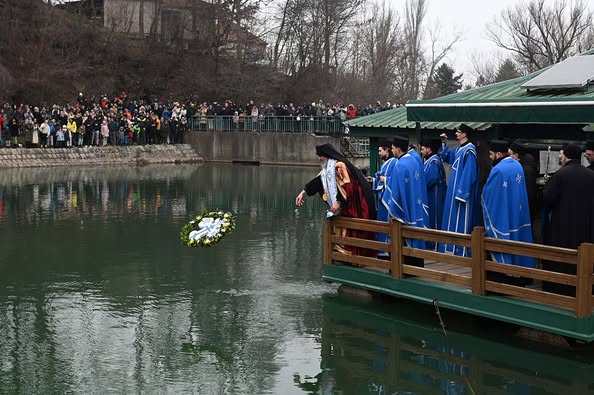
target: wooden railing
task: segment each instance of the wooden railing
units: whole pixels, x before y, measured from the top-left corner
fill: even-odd
[[[483,296],[490,292],[544,304],[574,311],[578,318],[591,316],[594,300],[592,293],[594,257],[594,244],[584,243],[576,250],[530,243],[515,242],[486,237],[483,227],[475,227],[471,235],[405,226],[395,220],[390,223],[378,221],[343,217],[337,217],[324,222],[324,264],[330,264],[334,261],[346,262],[363,267],[379,269],[390,273],[394,279],[400,279],[407,275],[451,284],[471,289],[473,294]],[[501,252],[576,266],[576,274],[559,273],[545,270],[498,263],[490,260],[488,252]],[[487,272],[493,272],[576,287],[576,296],[566,296],[535,289],[488,280]],[[431,242],[457,245],[471,248],[471,257],[465,257],[414,248],[406,246],[405,239],[419,239]],[[469,276],[406,264],[406,257],[442,262],[471,269]],[[360,230],[389,234],[391,242],[387,243],[373,240],[339,236],[332,231],[336,228]],[[390,259],[380,259],[374,256],[348,255],[334,250],[335,245],[359,247],[373,251],[390,251]]]

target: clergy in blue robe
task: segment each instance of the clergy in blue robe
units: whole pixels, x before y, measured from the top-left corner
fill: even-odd
[[[451,169],[449,181],[447,188],[441,230],[469,234],[473,228],[480,220],[479,181],[479,167],[475,145],[470,142],[469,137],[473,129],[462,123],[456,131],[456,138],[460,145],[454,151],[447,146],[447,138],[446,134],[441,135],[443,142],[439,153],[443,161],[451,165]],[[470,256],[470,249],[464,246],[449,244],[439,244],[439,251],[460,256]]]
[[[442,159],[437,153],[441,145],[441,141],[436,139],[424,141],[421,146],[421,153],[425,159],[424,168],[424,174],[427,193],[427,197],[429,220],[427,226],[434,229],[439,229],[442,223],[442,219],[447,186],[445,172]]]
[[[415,146],[409,145],[408,149],[408,153],[416,160],[420,169],[424,169],[424,162],[422,156],[416,151]],[[422,193],[423,193],[422,198],[423,203],[424,223],[427,227],[429,223],[429,213],[427,204],[428,200],[427,192],[425,188],[423,188]],[[421,175],[421,181],[424,186],[426,183],[424,172],[422,170]]]
[[[527,190],[522,167],[518,161],[508,155],[508,143],[504,141],[490,141],[490,157],[493,161],[493,166],[481,195],[481,203],[487,236],[499,239],[526,242],[532,243],[532,231]],[[536,263],[533,258],[501,252],[490,252],[492,260],[496,262],[534,268]]]
[[[406,225],[423,228],[425,227],[424,219],[425,213],[423,198],[423,191],[425,187],[422,181],[422,169],[415,158],[408,153],[408,139],[404,137],[395,137],[392,146],[394,156],[398,159],[390,175],[386,180],[386,192],[383,197],[382,203],[389,213],[391,217]],[[406,239],[407,246],[415,248],[425,248],[425,240],[410,239]]]
[[[391,173],[393,168],[397,161],[397,160],[393,155],[391,148],[392,144],[390,141],[380,142],[378,149],[378,156],[383,162],[381,168],[375,175],[373,182],[373,189],[377,195],[378,208],[377,209],[377,219],[380,221],[389,222],[390,218],[389,214],[385,206],[381,202],[385,191],[386,179]],[[389,242],[389,235],[384,233],[377,233],[376,236],[377,240],[383,242]]]

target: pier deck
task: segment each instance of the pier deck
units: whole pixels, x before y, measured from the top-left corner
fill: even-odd
[[[505,241],[485,237],[483,228],[475,228],[472,235],[463,235],[447,232],[407,227],[397,222],[387,223],[376,221],[347,218],[336,218],[324,224],[324,265],[322,277],[325,281],[338,283],[426,303],[437,303],[443,307],[514,324],[553,333],[587,342],[594,342],[594,324],[592,291],[594,258],[594,245],[586,243],[576,250],[534,244]],[[576,274],[559,273],[498,263],[490,260],[490,251],[505,252],[558,262],[576,266]],[[413,238],[436,242],[441,242],[471,247],[472,255],[467,258],[407,247],[405,238]],[[386,243],[335,235],[334,227],[340,228],[361,229],[390,234],[392,242]],[[336,244],[390,252],[390,260],[380,259],[371,256],[347,255],[334,250]],[[540,285],[543,280],[575,287],[576,296],[560,295],[542,291]],[[532,285],[525,287],[492,280],[492,273],[531,279]],[[423,267],[410,264],[410,258],[425,262]]]

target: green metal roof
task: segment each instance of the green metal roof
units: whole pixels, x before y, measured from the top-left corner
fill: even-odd
[[[416,121],[407,121],[407,111],[405,107],[401,107],[389,110],[353,119],[343,123],[350,128],[387,128],[412,129],[416,129]],[[448,129],[452,130],[459,126],[460,122],[421,122],[421,129],[430,129],[439,130]],[[476,130],[484,130],[490,127],[491,123],[476,122],[478,123],[467,123]]]
[[[594,89],[584,90],[565,90],[561,89],[541,90],[528,90],[519,86],[540,74],[547,69],[542,69],[530,75],[429,100],[412,100],[407,105],[407,119],[411,121],[476,122],[509,123],[594,123]],[[592,50],[578,56],[594,56],[594,50]]]

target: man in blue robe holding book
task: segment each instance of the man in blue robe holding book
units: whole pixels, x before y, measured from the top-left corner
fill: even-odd
[[[470,234],[474,226],[479,224],[480,218],[479,187],[479,167],[475,145],[471,143],[469,139],[471,134],[474,130],[466,124],[461,124],[456,131],[456,138],[460,145],[454,150],[448,147],[446,133],[441,134],[442,146],[439,153],[443,161],[452,165],[447,190],[441,229],[447,231]],[[467,247],[451,244],[439,244],[439,251],[460,256],[470,256],[470,251]]]

